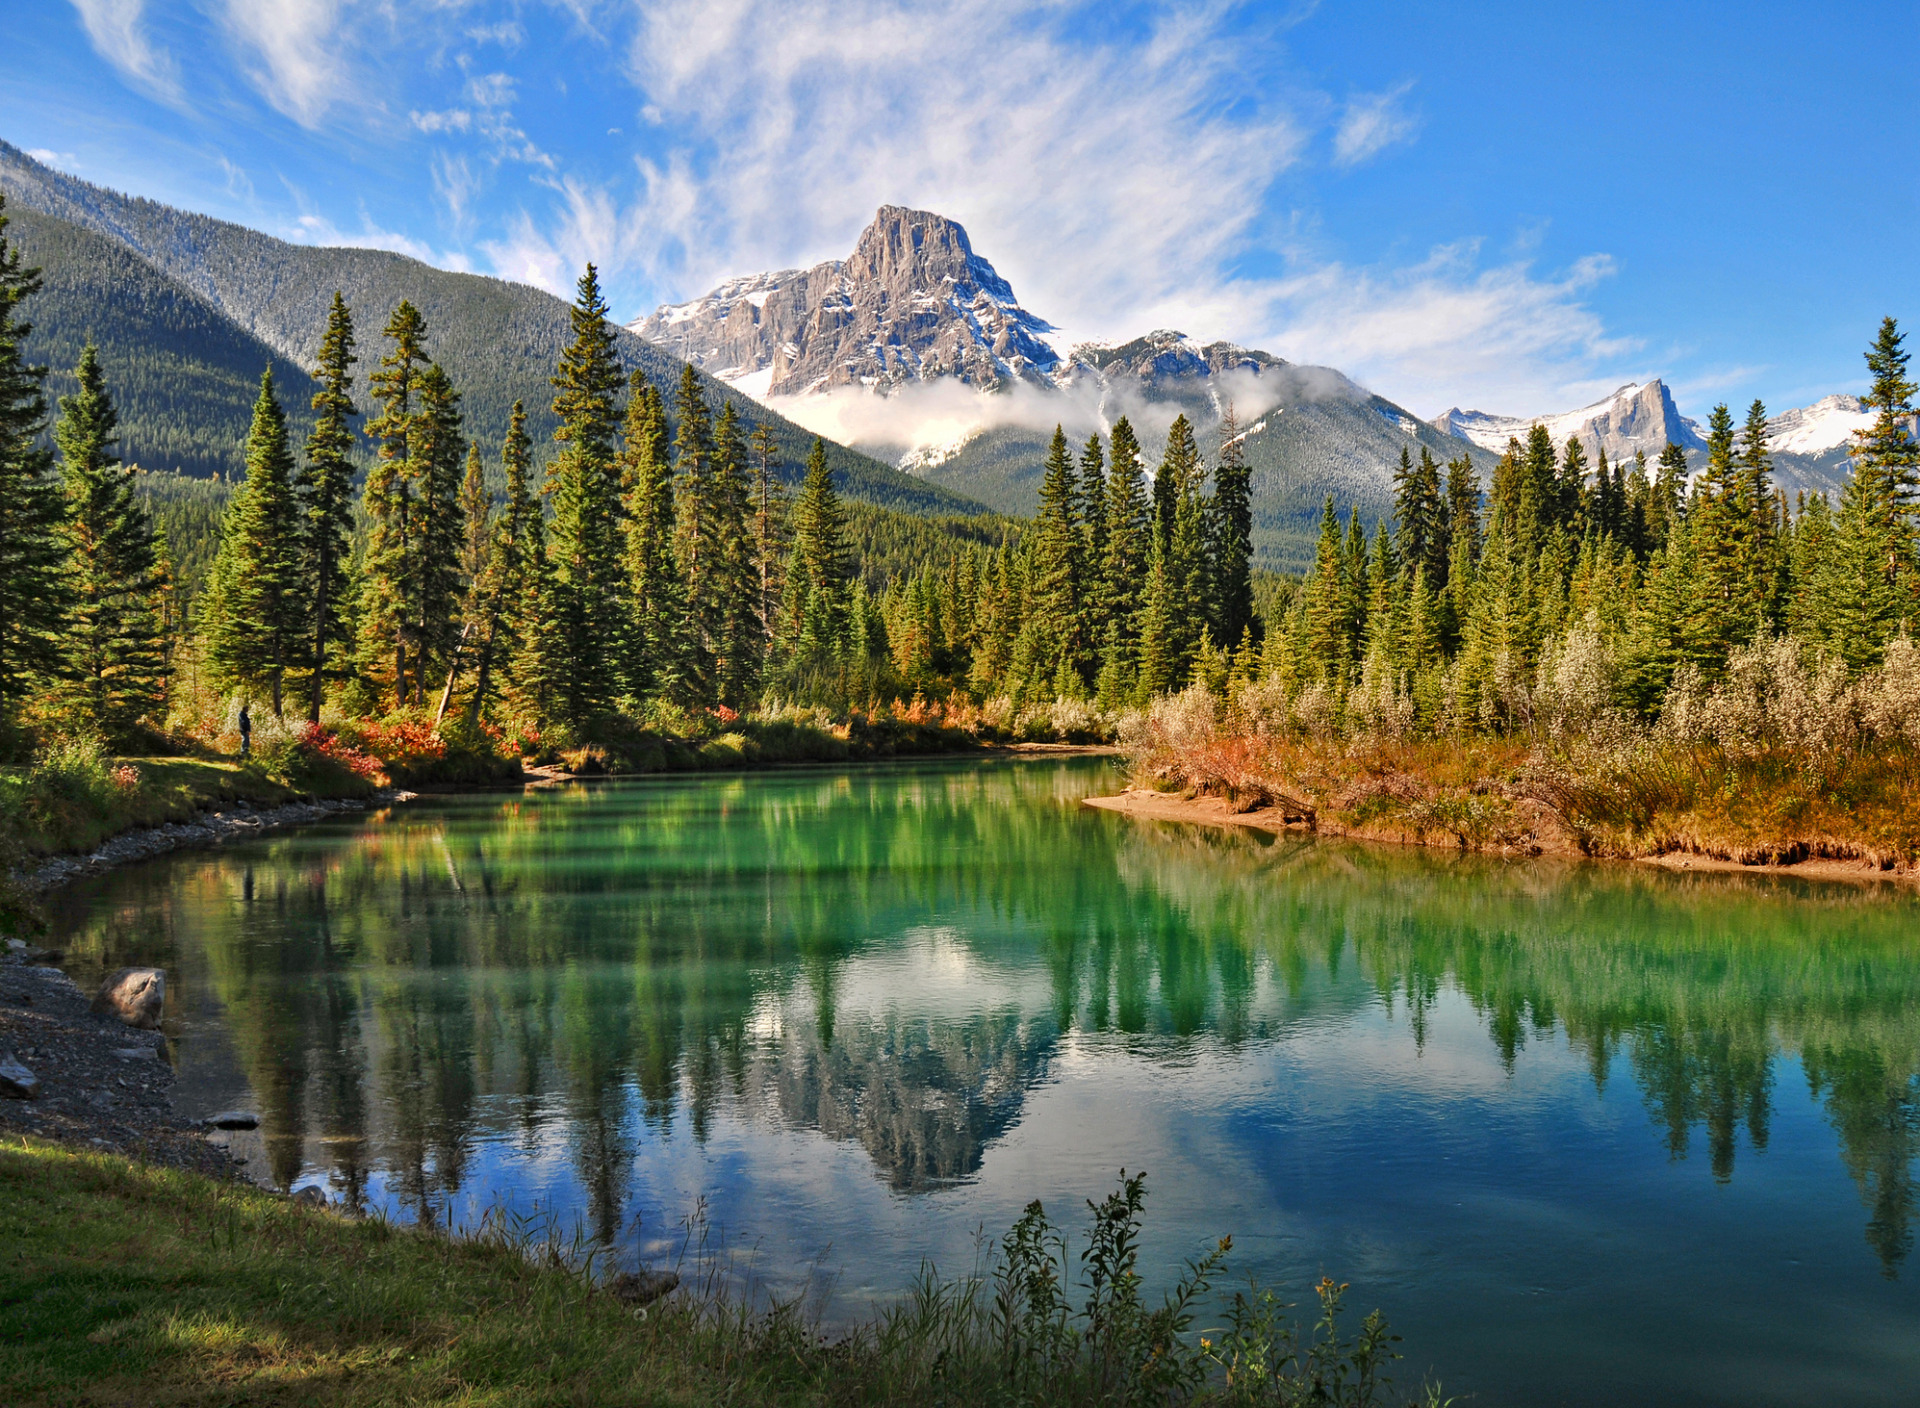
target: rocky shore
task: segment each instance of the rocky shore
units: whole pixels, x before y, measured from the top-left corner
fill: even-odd
[[[242,800],[223,809],[204,812],[187,821],[133,829],[111,838],[88,854],[52,856],[29,869],[23,878],[29,890],[43,893],[75,879],[103,872],[117,866],[147,859],[178,849],[212,845],[256,835],[272,829],[314,822],[339,813],[364,810],[370,804],[359,799],[322,799],[256,807]],[[372,806],[412,799],[413,792],[388,791],[376,794]]]
[[[239,1171],[225,1151],[207,1142],[200,1127],[174,1114],[171,1095],[175,1078],[164,1034],[128,1024],[119,1014],[94,1011],[95,1001],[48,960],[58,957],[10,940],[0,959],[0,1098],[0,1132],[22,1133],[225,1178]]]

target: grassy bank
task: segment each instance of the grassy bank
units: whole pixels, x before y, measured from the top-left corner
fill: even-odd
[[[1791,865],[1814,860],[1850,862],[1881,871],[1910,872],[1920,865],[1920,749],[1906,724],[1912,714],[1856,698],[1809,706],[1788,662],[1743,690],[1715,689],[1688,710],[1670,709],[1654,727],[1597,710],[1569,725],[1544,722],[1524,732],[1424,736],[1390,727],[1329,726],[1283,701],[1273,705],[1257,685],[1222,698],[1199,685],[1128,720],[1122,738],[1137,783],[1328,833],[1496,852],[1551,852],[1631,859],[1687,854],[1744,865]]]
[[[257,1189],[20,1138],[0,1143],[0,1243],[8,1248],[8,1279],[0,1291],[0,1396],[15,1406],[85,1403],[362,1404],[1159,1404],[1364,1405],[1400,1402],[1385,1380],[1394,1341],[1376,1314],[1351,1334],[1342,1326],[1340,1286],[1316,1287],[1319,1321],[1299,1334],[1271,1295],[1243,1292],[1226,1300],[1211,1331],[1200,1318],[1228,1244],[1201,1259],[1162,1304],[1145,1302],[1135,1264],[1144,1182],[1130,1179],[1093,1212],[1085,1261],[1073,1258],[1035,1207],[1012,1229],[984,1277],[940,1283],[929,1275],[904,1306],[841,1335],[825,1339],[790,1307],[752,1312],[718,1294],[711,1276],[641,1310],[608,1291],[556,1246],[494,1232],[462,1240],[314,1210]]]

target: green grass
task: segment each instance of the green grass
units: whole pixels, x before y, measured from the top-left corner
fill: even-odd
[[[1316,1287],[1322,1319],[1298,1340],[1271,1294],[1240,1293],[1207,1339],[1195,1320],[1228,1245],[1199,1260],[1160,1306],[1145,1304],[1135,1268],[1144,1182],[1136,1176],[1094,1210],[1085,1259],[1074,1257],[1034,1204],[983,1275],[952,1282],[926,1275],[904,1304],[832,1340],[787,1307],[753,1313],[716,1292],[712,1276],[640,1313],[605,1293],[563,1248],[498,1231],[463,1240],[309,1209],[256,1189],[17,1137],[0,1142],[0,1400],[12,1405],[326,1404],[339,1405],[757,1404],[774,1405],[1376,1404],[1390,1401],[1381,1372],[1395,1355],[1377,1314],[1353,1337],[1338,1326],[1341,1286]],[[1084,1309],[1067,1302],[1084,1285]]]
[[[0,768],[0,828],[11,832],[27,852],[42,854],[87,850],[128,828],[186,820],[202,810],[242,801],[276,806],[300,795],[260,767],[231,760],[178,757],[111,758],[78,748],[53,751],[28,768]]]

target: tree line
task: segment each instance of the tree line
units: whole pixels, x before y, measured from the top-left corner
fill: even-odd
[[[1877,414],[1851,447],[1853,467],[1836,507],[1822,493],[1789,498],[1773,484],[1765,405],[1756,399],[1738,428],[1724,403],[1709,418],[1704,468],[1692,476],[1683,447],[1669,443],[1655,462],[1609,463],[1603,449],[1591,461],[1577,437],[1556,448],[1544,426],[1510,442],[1483,495],[1466,457],[1441,468],[1423,448],[1417,462],[1403,450],[1392,515],[1369,538],[1356,513],[1344,525],[1328,499],[1312,570],[1281,612],[1259,661],[1237,662],[1240,673],[1280,679],[1295,694],[1313,689],[1334,712],[1395,705],[1421,728],[1499,728],[1525,724],[1527,687],[1556,645],[1582,629],[1605,646],[1621,703],[1651,716],[1683,669],[1713,679],[1736,650],[1766,636],[1790,635],[1857,672],[1880,662],[1889,643],[1920,614],[1920,444],[1913,435],[1915,389],[1897,322],[1888,317],[1865,355],[1872,384],[1862,403]]]

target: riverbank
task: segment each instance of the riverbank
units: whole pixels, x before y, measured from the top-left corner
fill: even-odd
[[[1294,832],[1388,844],[1415,845],[1507,856],[1621,860],[1682,873],[1776,874],[1823,881],[1920,883],[1920,869],[1898,865],[1870,855],[1842,857],[1809,854],[1796,860],[1745,859],[1678,847],[1638,854],[1606,854],[1581,844],[1581,838],[1548,804],[1524,797],[1505,815],[1506,825],[1463,836],[1459,831],[1417,829],[1404,823],[1354,822],[1305,808],[1257,802],[1249,807],[1222,797],[1176,793],[1130,787],[1118,794],[1083,798],[1084,806],[1149,820],[1245,829],[1273,834]]]
[[[0,1135],[0,1238],[8,1249],[8,1284],[0,1294],[0,1397],[17,1408],[76,1403],[345,1405],[734,1404],[883,1407],[984,1402],[1047,1405],[1321,1402],[1348,1408],[1410,1401],[1387,1387],[1393,1340],[1377,1314],[1355,1332],[1338,1323],[1343,1287],[1326,1278],[1315,1288],[1322,1327],[1296,1349],[1294,1327],[1261,1306],[1241,1315],[1219,1347],[1199,1336],[1192,1317],[1213,1278],[1226,1281],[1226,1241],[1181,1282],[1165,1311],[1133,1280],[1136,1251],[1113,1231],[1138,1232],[1144,1180],[1131,1180],[1097,1209],[1091,1237],[1106,1229],[1108,1256],[1125,1289],[1084,1312],[1066,1302],[1077,1279],[1036,1210],[1023,1220],[1034,1242],[1000,1288],[1011,1323],[996,1329],[983,1282],[926,1279],[899,1307],[831,1338],[792,1307],[757,1311],[728,1293],[716,1261],[697,1256],[675,1273],[620,1273],[548,1229],[496,1218],[468,1237],[346,1215],[229,1181],[107,1152],[78,1152],[35,1137]],[[1256,1364],[1258,1400],[1230,1386]]]

